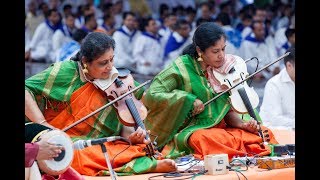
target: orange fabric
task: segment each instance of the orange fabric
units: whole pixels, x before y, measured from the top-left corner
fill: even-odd
[[[59,104],[54,101],[50,101],[55,108],[56,105],[57,109],[55,110],[50,108],[46,109],[44,115],[48,123],[59,129],[62,129],[75,122],[101,107],[106,104],[106,99],[105,95],[92,84],[87,82],[86,84],[73,93],[70,99],[70,104],[71,108],[64,104]],[[92,129],[95,120],[99,113],[97,113],[90,117],[83,122],[73,127],[67,131],[67,134],[72,137],[75,136],[87,135]],[[72,112],[70,112],[72,108]]]
[[[71,166],[81,174],[85,174],[89,176],[94,176],[98,175],[100,170],[107,170],[108,168],[106,160],[104,155],[100,146],[91,146],[81,150],[75,150],[73,162],[72,162]],[[118,155],[114,160],[112,165],[113,169],[114,169],[123,165],[138,157],[144,156],[147,154],[143,150],[146,144],[142,144],[131,146],[127,149],[129,144],[121,141],[116,141],[114,142],[108,142],[104,143],[106,147],[109,159],[111,163],[116,154],[126,149],[125,151]]]
[[[190,145],[194,150],[194,156],[197,158],[203,159],[205,155],[212,154],[226,153],[229,157],[229,160],[231,160],[233,156],[237,155],[241,156],[248,155],[255,155],[257,154],[261,156],[270,155],[271,151],[270,147],[262,144],[262,140],[259,136],[243,130],[236,128],[227,128],[223,120],[216,126],[212,128],[207,129],[203,129],[195,131],[190,137],[188,141]],[[270,141],[269,143],[274,144],[278,144],[278,143],[270,129],[262,126],[262,131],[268,129]]]
[[[70,105],[72,109],[71,114],[69,108],[64,104],[58,104],[55,102],[51,102],[53,105],[58,107],[58,111],[55,111],[50,108],[45,111],[45,116],[48,122],[55,127],[62,129],[73,123],[106,104],[106,98],[104,94],[93,85],[91,83],[87,83],[72,94],[70,101]],[[91,146],[84,149],[74,151],[74,158],[71,167],[72,167],[81,174],[84,174],[94,176],[98,175],[100,170],[108,170],[105,157],[100,146]],[[113,168],[119,167],[138,157],[147,155],[143,149],[146,145],[142,144],[131,146],[114,159]],[[70,137],[86,135],[92,130],[96,116],[100,113],[97,113],[81,123],[73,127],[66,132]],[[107,142],[105,143],[110,162],[116,154],[128,147],[127,143],[120,141],[115,142]]]

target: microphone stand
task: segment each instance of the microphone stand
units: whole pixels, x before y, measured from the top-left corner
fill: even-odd
[[[105,145],[103,144],[105,143],[101,143],[100,145],[103,153],[105,157],[106,161],[110,174],[112,180],[117,180],[117,175],[113,169],[108,155],[107,153],[107,149]]]

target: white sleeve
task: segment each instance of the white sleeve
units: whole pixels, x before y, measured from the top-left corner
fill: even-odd
[[[120,32],[115,32],[113,35],[113,39],[114,39],[116,44],[115,45],[115,59],[117,59],[117,61],[127,62],[134,63],[134,61],[132,57],[128,54],[128,48],[134,48],[128,44],[126,44],[126,40],[120,35]]]
[[[282,108],[281,97],[284,95],[281,95],[279,90],[275,83],[268,81],[265,87],[264,95],[263,97],[263,101],[260,109],[260,113],[259,113],[262,119],[263,124],[268,127],[283,126],[289,126],[292,121],[293,120],[285,116]]]
[[[255,56],[253,54],[251,51],[249,42],[245,41],[243,41],[240,47],[238,52],[239,52],[240,57],[241,57],[245,60],[247,60]],[[257,62],[255,60],[251,60],[246,63],[248,72],[250,74],[254,73],[254,72],[256,68]]]
[[[54,51],[57,51],[62,45],[64,37],[65,39],[64,35],[60,29],[56,31],[55,31],[52,38],[52,47]]]
[[[145,41],[146,39],[140,36],[136,39],[136,40],[133,46],[133,58],[134,62],[139,62],[143,64],[146,62],[147,62],[147,60],[144,56],[144,51],[146,42]]]
[[[31,41],[29,45],[30,50],[31,49],[35,48],[38,43],[42,40],[44,35],[45,35],[45,29],[44,24],[39,24],[35,31],[33,36],[32,37]]]

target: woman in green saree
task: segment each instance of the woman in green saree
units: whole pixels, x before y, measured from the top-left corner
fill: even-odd
[[[192,153],[197,158],[203,159],[205,155],[223,153],[228,154],[230,159],[234,156],[254,155],[257,154],[263,156],[271,153],[271,147],[262,143],[262,138],[258,136],[258,125],[256,120],[252,119],[245,120],[241,119],[239,114],[232,109],[228,99],[229,94],[227,92],[204,107],[204,103],[213,98],[226,89],[217,82],[213,74],[213,70],[226,74],[234,64],[236,57],[235,55],[225,54],[226,42],[226,36],[222,28],[211,22],[202,24],[195,31],[193,38],[193,43],[186,47],[181,55],[169,66],[163,70],[155,77],[145,95],[143,101],[149,111],[147,119],[145,120],[146,128],[150,130],[152,134],[157,135],[157,141],[160,148],[162,148],[162,153],[165,157],[174,158]],[[269,129],[269,143],[274,144],[278,143]],[[266,126],[261,129],[267,130]]]
[[[47,126],[53,129],[62,129],[66,127],[108,103],[105,92],[103,90],[110,86],[118,75],[118,71],[113,65],[115,43],[111,36],[99,32],[93,32],[86,36],[77,55],[71,60],[55,63],[43,71],[25,80],[25,115],[29,121]],[[145,138],[147,132],[139,127],[135,132],[134,127],[126,127],[120,123],[115,109],[112,105],[95,114],[79,124],[66,131],[66,132],[73,140],[101,138],[111,136],[122,136],[130,140],[132,144],[128,149],[121,153],[129,145],[121,141],[109,142],[103,143],[106,145],[110,159],[113,159],[113,169],[120,175],[127,175],[154,172],[168,172],[175,171],[177,168],[174,161],[169,159],[158,160],[152,157],[147,157],[144,148],[148,142]],[[99,146],[91,146],[81,150],[75,150],[74,157],[71,167],[81,174],[90,176],[103,175],[108,175],[109,173],[105,158]],[[140,89],[134,93],[139,100],[142,96],[144,89]],[[113,157],[120,153],[116,158]],[[135,85],[139,84],[135,81]]]

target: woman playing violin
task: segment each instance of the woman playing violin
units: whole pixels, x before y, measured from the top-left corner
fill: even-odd
[[[105,86],[110,87],[118,73],[117,69],[113,65],[115,43],[111,36],[98,32],[93,32],[86,36],[77,55],[70,60],[53,64],[45,70],[25,80],[25,114],[28,120],[37,123],[56,129],[62,129],[73,123],[108,103],[105,93],[95,82],[103,80]],[[108,142],[104,143],[113,162],[114,171],[127,175],[152,172],[168,172],[176,170],[176,166],[173,160],[167,159],[159,160],[147,157],[143,149],[149,141],[145,140],[146,131],[140,128],[136,130],[125,126],[120,123],[114,106],[109,106],[90,117],[83,122],[69,129],[65,132],[74,140],[83,139],[92,139],[111,136],[117,136],[122,135],[130,140],[132,144],[127,150],[120,154],[114,159],[116,154],[128,147],[128,143],[122,141]],[[106,160],[100,146],[91,146],[81,150],[75,150],[74,160],[70,166],[81,174],[90,176],[101,175],[106,175],[108,171]],[[143,89],[140,89],[134,93],[139,100],[142,97]]]
[[[182,55],[175,60],[171,65],[159,73],[154,79],[146,93],[143,100],[145,105],[149,110],[147,119],[145,120],[146,128],[150,130],[152,134],[158,135],[157,141],[162,153],[166,157],[175,157],[191,153],[197,158],[203,159],[208,154],[227,153],[230,159],[236,155],[240,156],[257,154],[262,156],[271,154],[271,147],[262,143],[262,139],[258,134],[258,124],[256,120],[252,119],[242,120],[241,115],[232,109],[228,99],[230,94],[226,93],[205,106],[203,104],[216,96],[226,88],[218,84],[211,70],[216,70],[223,73],[235,63],[235,56],[230,54],[225,54],[226,42],[226,36],[223,29],[213,23],[209,22],[200,25],[196,30],[193,37],[193,43],[185,48]],[[269,134],[266,138],[272,144],[278,144],[270,130],[268,130]],[[264,131],[268,129],[261,127]]]

